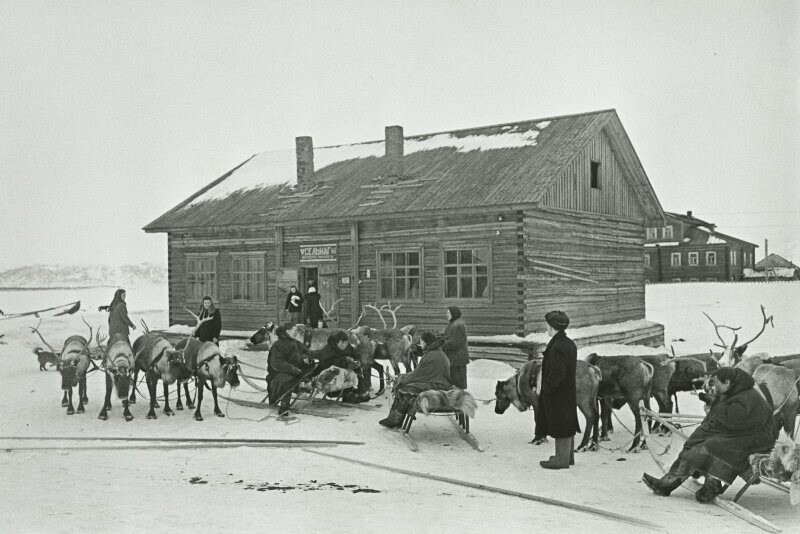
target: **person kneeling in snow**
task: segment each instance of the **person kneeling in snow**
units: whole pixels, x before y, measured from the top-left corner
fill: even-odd
[[[268,371],[266,379],[268,384],[269,404],[275,406],[280,403],[279,412],[281,416],[288,414],[292,391],[296,389],[301,379],[310,374],[314,367],[312,362],[306,357],[302,357],[295,341],[291,338],[283,327],[277,327],[275,333],[278,338],[269,350],[268,359]]]
[[[678,457],[664,476],[659,479],[645,473],[642,481],[658,495],[667,496],[690,476],[705,475],[704,486],[696,492],[695,497],[699,502],[709,502],[724,491],[722,483],[730,484],[749,467],[748,458],[750,454],[770,449],[775,442],[773,409],[765,399],[754,387],[754,378],[742,370],[725,366],[714,374],[713,383],[718,396],[712,399],[706,416],[697,429],[690,435]]]
[[[399,376],[394,387],[394,399],[388,417],[378,422],[383,426],[390,428],[397,428],[401,426],[405,415],[409,410],[421,392],[433,389],[438,390],[448,390],[452,387],[449,379],[450,373],[450,361],[441,349],[443,342],[430,332],[424,332],[421,338],[423,350],[423,355],[416,369],[412,372]]]

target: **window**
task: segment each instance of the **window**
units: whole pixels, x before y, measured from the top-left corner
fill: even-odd
[[[420,250],[414,251],[390,252],[379,252],[379,290],[381,299],[421,299],[421,271]]]
[[[472,248],[468,249],[444,249],[444,274],[445,298],[474,299],[489,298],[489,275],[490,253],[489,248]]]
[[[650,265],[650,255],[648,254],[644,254],[644,265],[645,267],[649,267]]]
[[[671,226],[667,226],[663,227],[662,231],[663,235],[663,238],[673,238],[673,226],[669,225]]]
[[[651,228],[646,228],[646,239],[650,240],[651,239],[657,239],[657,228],[653,227]]]
[[[700,281],[699,278],[691,278],[690,277],[689,282],[698,282]]]
[[[735,250],[731,250],[730,253],[730,261],[731,265],[737,265],[737,254]]]
[[[712,251],[708,252],[706,252],[706,264],[709,265],[716,265],[717,263],[717,259],[716,252]]]
[[[590,175],[591,188],[596,189],[600,189],[601,179],[600,173],[600,169],[601,163],[597,161],[591,161]]]
[[[671,253],[671,266],[674,267],[680,267],[681,265],[681,253],[677,252],[678,253]]]
[[[232,261],[231,275],[232,279],[232,300],[240,302],[265,302],[264,261],[264,254],[232,254]]]
[[[691,266],[697,266],[699,263],[699,253],[697,252],[689,252],[688,255],[688,264]]]
[[[204,296],[211,296],[213,300],[217,300],[216,291],[216,255],[210,256],[205,256],[187,257],[186,266],[186,279],[187,283],[186,294],[187,299],[191,301],[198,301],[202,300]]]

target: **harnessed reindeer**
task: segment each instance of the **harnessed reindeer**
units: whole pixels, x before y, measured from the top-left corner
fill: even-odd
[[[768,324],[774,328],[773,316],[766,317],[765,307],[761,304],[762,322],[760,330],[754,337],[745,343],[737,346],[739,327],[732,327],[724,325],[718,325],[708,314],[704,314],[714,326],[716,334],[721,343],[714,346],[722,348],[723,352],[719,359],[719,366],[724,367],[737,367],[752,375],[756,383],[756,388],[774,408],[773,414],[776,420],[776,430],[782,426],[788,434],[794,437],[796,418],[800,409],[800,396],[798,392],[798,385],[800,378],[796,372],[789,368],[769,363],[768,358],[757,355],[742,357],[748,346],[762,335]],[[723,328],[731,331],[735,334],[733,340],[728,346],[719,331]],[[710,385],[707,381],[705,388],[709,390]]]
[[[111,397],[112,387],[116,390],[118,398],[122,401],[124,409],[123,414],[125,421],[130,421],[134,418],[129,409],[129,391],[133,378],[135,362],[132,347],[124,334],[114,334],[109,341],[105,349],[102,366],[106,374],[106,387],[104,403],[98,418],[102,420],[108,420],[107,410],[111,409]]]
[[[41,320],[36,327],[31,327],[32,331],[36,333],[49,349],[56,359],[56,366],[61,376],[61,387],[64,392],[62,400],[62,407],[67,407],[67,415],[72,415],[76,413],[73,403],[73,388],[77,385],[79,400],[77,414],[85,413],[85,405],[88,401],[86,382],[86,376],[91,364],[91,355],[90,342],[78,335],[71,336],[65,340],[61,353],[56,353],[39,331]],[[85,322],[89,328],[89,340],[92,340],[92,327]],[[98,330],[97,337],[98,347],[101,343]]]
[[[381,385],[380,390],[384,390],[384,368],[374,362],[376,360],[388,359],[396,376],[400,374],[399,364],[403,364],[407,372],[416,367],[417,357],[412,348],[414,344],[412,335],[409,333],[414,329],[413,325],[409,325],[402,328],[397,328],[398,323],[396,313],[403,305],[392,308],[390,303],[379,307],[368,304],[364,306],[364,310],[370,309],[376,312],[383,325],[383,329],[376,329],[365,326],[352,329],[356,334],[364,336],[373,342],[375,346],[370,356],[370,366],[378,371]],[[393,320],[393,324],[390,328],[383,316],[384,309],[390,314]]]
[[[156,388],[158,380],[162,380],[164,399],[164,414],[168,416],[175,415],[169,404],[169,385],[174,383],[192,378],[192,373],[185,363],[183,351],[174,348],[164,337],[147,331],[133,343],[133,349],[135,356],[135,367],[134,382],[139,371],[144,371],[150,398],[150,409],[147,415],[147,419],[157,419],[155,410],[157,406],[156,397]],[[180,388],[180,382],[175,387]],[[130,397],[134,398],[133,392]]]
[[[238,375],[240,365],[236,356],[227,357],[223,355],[219,347],[212,342],[202,342],[190,335],[186,340],[181,340],[176,344],[176,348],[182,351],[185,363],[188,368],[195,377],[197,393],[197,404],[194,416],[195,421],[202,421],[201,407],[203,398],[203,391],[207,386],[206,381],[210,381],[212,394],[214,402],[214,413],[219,417],[225,417],[218,405],[217,389],[224,387],[227,382],[233,387],[238,387],[240,383]],[[196,314],[185,308],[197,321],[194,331],[205,321],[200,319]],[[189,400],[188,389],[186,389],[187,405]],[[180,389],[178,389],[178,402],[180,402]]]

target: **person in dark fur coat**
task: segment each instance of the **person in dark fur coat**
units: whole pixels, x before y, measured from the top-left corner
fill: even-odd
[[[308,289],[308,292],[305,297],[305,323],[312,328],[318,328],[321,321],[323,321],[323,312],[320,304],[321,296],[314,285]],[[321,327],[325,327],[324,321]]]
[[[447,308],[447,314],[448,324],[443,335],[443,344],[442,349],[449,359],[450,365],[450,382],[455,386],[462,389],[467,389],[467,366],[469,363],[469,355],[467,343],[467,335],[466,326],[460,308],[456,306],[451,306]]]
[[[690,476],[701,474],[705,476],[704,484],[694,495],[699,502],[708,502],[723,492],[722,481],[730,485],[736,477],[748,469],[750,454],[770,451],[776,440],[773,416],[773,408],[756,388],[753,377],[741,369],[725,367],[714,373],[713,382],[717,395],[711,398],[707,413],[700,425],[688,438],[681,452],[666,474],[659,479],[645,473],[642,480],[655,494],[667,496]]]
[[[548,326],[547,331],[551,338],[543,354],[541,373],[541,386],[539,394],[539,415],[536,420],[536,434],[552,436],[555,440],[555,456],[540,462],[540,466],[547,469],[567,469],[574,461],[574,435],[580,430],[577,417],[576,384],[577,350],[575,343],[567,337],[565,331],[569,324],[569,317],[563,311],[551,311],[544,316]]]
[[[221,318],[221,314],[218,308],[216,308],[210,296],[204,296],[200,309],[197,314],[200,320],[210,317],[213,319],[200,325],[194,335],[202,342],[210,341],[218,345],[222,326]]]
[[[419,393],[432,389],[439,390],[448,390],[452,387],[449,379],[450,373],[450,361],[441,349],[443,342],[430,332],[426,332],[422,334],[423,355],[417,367],[411,372],[400,376],[397,380],[394,387],[394,400],[388,416],[378,423],[390,429],[400,427],[406,414]]]
[[[296,341],[289,336],[283,327],[277,327],[275,333],[278,338],[272,345],[269,351],[267,379],[269,403],[274,406],[279,405],[279,416],[288,415],[291,402],[291,393],[297,386],[302,378],[308,375],[313,369],[313,365],[307,357],[303,358],[300,353]]]
[[[109,315],[108,323],[109,325],[109,340],[115,334],[120,334],[124,336],[126,340],[130,343],[129,335],[131,327],[134,331],[137,327],[133,324],[128,315],[126,303],[126,289],[117,289],[111,303],[108,307]]]

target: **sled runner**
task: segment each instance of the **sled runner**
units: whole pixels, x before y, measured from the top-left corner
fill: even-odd
[[[483,448],[477,439],[469,430],[469,417],[460,411],[448,410],[439,410],[435,411],[430,411],[427,415],[447,417],[458,433],[460,437],[478,452],[483,452]],[[417,442],[409,434],[413,422],[416,418],[416,413],[410,413],[405,415],[402,425],[399,430],[409,449],[415,452],[419,449]]]
[[[279,406],[274,406],[264,402],[251,401],[225,396],[219,393],[218,397],[238,405],[247,407],[277,411]],[[317,417],[342,419],[347,415],[338,413],[310,409],[296,406],[292,409],[299,414],[304,414]]]

